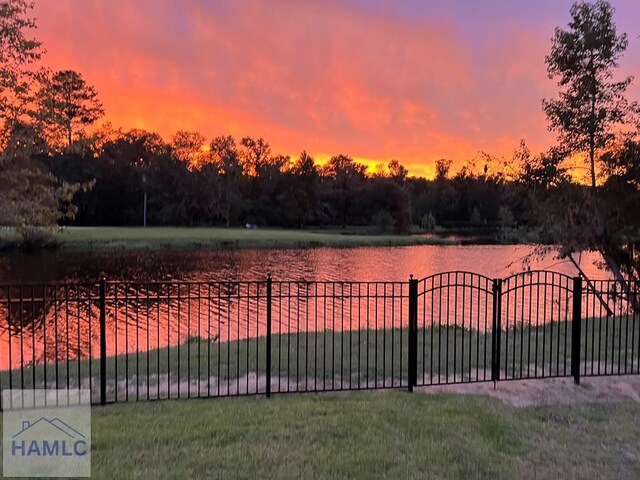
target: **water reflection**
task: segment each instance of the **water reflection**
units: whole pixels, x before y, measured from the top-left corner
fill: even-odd
[[[311,331],[340,331],[405,328],[407,320],[407,279],[411,273],[420,278],[439,271],[468,270],[490,277],[503,277],[522,269],[521,260],[534,249],[527,246],[418,246],[406,247],[335,249],[253,250],[87,254],[76,255],[46,252],[35,255],[11,255],[0,258],[0,283],[16,284],[38,282],[42,285],[0,287],[0,369],[67,360],[96,357],[100,353],[98,277],[103,273],[108,279],[106,297],[107,355],[123,354],[175,346],[196,338],[215,343],[266,335],[266,275],[270,272],[275,277],[272,303],[273,335],[287,335]],[[433,292],[421,298],[421,323],[424,327],[462,321],[462,327],[482,331],[490,330],[491,304],[471,281],[471,289],[464,287],[446,291],[445,304],[440,291],[437,306]],[[544,257],[535,260],[531,265],[575,275],[576,271],[571,264]],[[597,256],[583,257],[582,268],[592,277],[608,278],[593,265]],[[520,318],[513,318],[513,325],[529,322],[534,314],[522,310],[522,300],[512,300],[515,309],[520,304]],[[389,282],[363,283],[343,280],[382,280]],[[52,282],[77,282],[73,284],[56,285]]]
[[[269,272],[276,280],[301,280],[406,281],[411,273],[419,279],[434,273],[457,270],[474,272],[490,277],[503,277],[523,270],[522,261],[535,250],[533,246],[515,245],[475,245],[463,246],[366,247],[343,249],[326,248],[306,249],[267,249],[192,251],[83,253],[41,252],[37,254],[0,254],[0,284],[67,282],[95,282],[103,272],[111,280],[133,280],[146,281],[169,280],[220,281],[263,280]],[[555,259],[551,254],[532,260],[530,267],[534,269],[549,269],[575,276],[576,270],[569,262]],[[599,270],[595,263],[600,260],[599,254],[589,253],[581,257],[580,265],[590,278],[609,278],[607,271]]]

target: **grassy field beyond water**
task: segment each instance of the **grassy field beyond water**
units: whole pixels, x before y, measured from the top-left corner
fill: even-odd
[[[174,249],[221,248],[276,248],[323,247],[389,246],[451,244],[455,242],[433,236],[417,235],[372,234],[326,230],[291,230],[269,229],[219,228],[142,227],[69,227],[57,230],[53,237],[53,245],[62,250],[79,251],[106,251]],[[6,249],[17,248],[21,242],[16,233],[11,230],[0,231],[0,244]]]

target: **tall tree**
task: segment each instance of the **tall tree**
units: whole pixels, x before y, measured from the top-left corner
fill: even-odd
[[[317,183],[319,174],[314,160],[306,151],[302,151],[300,155],[293,165],[292,164],[288,172],[291,178],[290,188],[287,192],[288,208],[288,215],[293,216],[297,225],[302,229],[309,220],[316,206],[317,200]]]
[[[628,46],[627,34],[618,34],[613,19],[613,8],[607,1],[599,0],[594,3],[578,2],[571,7],[571,20],[567,30],[556,28],[550,54],[545,58],[549,77],[558,79],[560,90],[559,98],[554,100],[543,100],[543,107],[549,121],[549,129],[558,133],[559,140],[573,152],[587,154],[592,189],[596,187],[596,151],[604,147],[613,137],[615,127],[623,124],[631,114],[638,111],[637,104],[627,102],[625,93],[632,80],[630,76],[618,81],[613,81],[613,74],[621,56]]]
[[[394,180],[397,184],[403,185],[404,182],[409,173],[407,169],[402,165],[400,163],[397,159],[393,159],[388,163],[389,177]]]
[[[449,173],[452,163],[452,161],[447,159],[438,159],[435,163],[435,179],[442,181],[448,177]]]
[[[241,194],[240,187],[242,179],[242,166],[239,160],[239,156],[234,138],[231,136],[220,136],[213,139],[211,143],[211,152],[213,160],[218,166],[218,170],[220,185],[219,192],[220,196],[219,201],[220,212],[227,228],[236,218],[241,198]]]
[[[30,14],[34,3],[24,0],[1,0],[0,5],[0,126],[2,133],[0,152],[0,201],[0,224],[14,226],[25,243],[44,242],[49,238],[51,228],[62,218],[73,218],[77,210],[71,201],[78,190],[90,188],[94,183],[72,184],[57,181],[39,158],[46,149],[46,144],[30,122],[33,111],[33,89],[41,73],[34,65],[41,57],[43,52],[41,43],[29,35],[36,25]]]
[[[180,130],[174,134],[171,140],[171,144],[174,156],[179,160],[188,164],[190,169],[199,169],[206,160],[206,154],[203,148],[205,144],[206,140],[204,136],[198,132],[193,132],[184,130]]]
[[[323,166],[322,173],[325,177],[331,179],[332,189],[337,195],[338,199],[338,207],[340,214],[342,227],[345,228],[347,224],[355,195],[357,191],[365,181],[366,166],[355,161],[350,157],[346,155],[338,155],[331,158],[327,164]]]
[[[45,80],[44,84],[38,95],[39,111],[39,118],[43,125],[54,140],[64,135],[69,146],[73,143],[73,137],[83,132],[85,127],[92,124],[104,115],[104,108],[98,97],[98,93],[94,87],[86,83],[81,74],[72,70],[57,71],[50,79]]]
[[[36,28],[35,20],[29,15],[34,3],[26,0],[1,0],[0,5],[0,126],[4,135],[4,146],[13,129],[13,123],[25,121],[25,115],[30,113],[30,106],[32,99],[32,87],[37,79],[39,71],[31,68],[41,57],[43,52],[41,43],[30,36],[30,31]]]
[[[249,175],[256,175],[260,169],[269,159],[271,155],[271,149],[269,143],[262,138],[255,139],[248,136],[243,138],[240,143],[242,147],[242,151],[240,153],[240,157],[243,164],[244,171]]]

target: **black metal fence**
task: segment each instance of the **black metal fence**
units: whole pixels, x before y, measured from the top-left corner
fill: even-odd
[[[94,403],[155,399],[224,396],[296,392],[413,387],[439,384],[572,376],[578,383],[580,376],[640,373],[640,315],[637,307],[640,292],[635,281],[624,285],[612,280],[589,281],[550,271],[527,271],[499,280],[468,272],[447,272],[405,282],[322,282],[265,280],[241,282],[126,282],[101,280],[97,283],[79,284],[0,286],[0,388],[89,388]]]

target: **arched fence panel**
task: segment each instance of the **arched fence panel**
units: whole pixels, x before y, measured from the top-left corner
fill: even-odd
[[[498,367],[498,379],[521,379],[570,376],[572,352],[577,347],[572,340],[574,313],[574,279],[566,275],[554,272],[542,271],[531,271],[515,274],[500,281],[500,303]]]
[[[417,305],[418,313],[417,338],[417,368],[416,385],[426,385],[474,382],[491,380],[492,357],[493,303],[493,280],[485,276],[469,272],[456,271],[437,274],[419,280]]]

